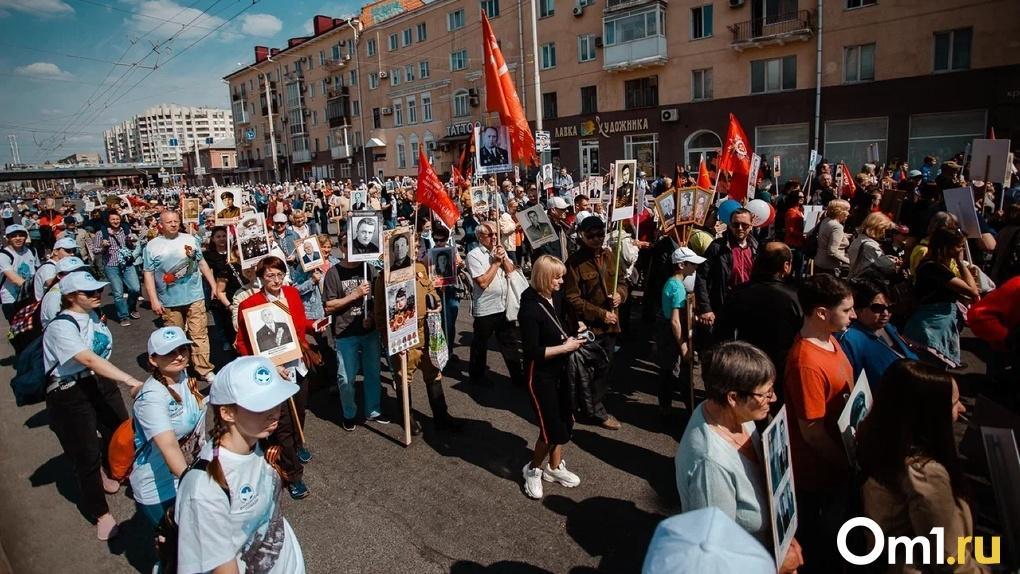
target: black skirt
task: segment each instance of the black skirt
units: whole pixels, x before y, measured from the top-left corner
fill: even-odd
[[[541,363],[529,361],[527,365],[527,386],[533,407],[536,413],[540,440],[551,445],[561,445],[570,442],[574,420],[571,410],[570,389],[567,379],[567,371],[563,362]]]

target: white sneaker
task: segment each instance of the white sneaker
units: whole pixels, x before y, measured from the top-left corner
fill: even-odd
[[[579,476],[567,470],[565,465],[565,461],[561,460],[559,466],[555,469],[551,469],[547,461],[542,469],[542,479],[548,482],[555,482],[565,487],[570,488],[576,487],[580,484],[580,480]]]
[[[531,463],[527,462],[523,469],[524,483],[524,493],[530,498],[537,500],[543,498],[543,491],[542,478],[543,474],[542,469],[535,468],[531,468]]]

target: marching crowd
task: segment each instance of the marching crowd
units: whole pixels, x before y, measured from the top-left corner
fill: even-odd
[[[312,458],[302,431],[310,382],[336,382],[343,430],[390,422],[382,406],[382,371],[390,370],[395,380],[421,372],[437,432],[461,432],[464,423],[448,411],[442,374],[460,340],[457,322],[462,303],[470,305],[469,383],[489,386],[487,351],[494,336],[512,383],[532,399],[538,431],[531,460],[521,462],[524,495],[541,500],[545,483],[577,488],[582,480],[565,461],[574,423],[617,430],[622,424],[606,406],[605,396],[628,367],[616,359],[621,346],[654,343],[663,426],[678,425],[674,402],[683,402],[688,421],[676,455],[676,484],[684,512],[716,507],[751,537],[749,552],[770,556],[772,525],[759,430],[785,404],[789,418],[799,528],[779,571],[840,572],[835,533],[849,516],[867,515],[890,536],[926,535],[933,526],[947,527],[947,539],[973,534],[973,521],[952,427],[964,410],[954,372],[963,367],[959,336],[965,325],[987,344],[991,379],[1015,379],[1020,309],[1020,183],[1004,186],[967,180],[967,165],[927,158],[922,169],[864,167],[851,187],[836,186],[828,163],[804,183],[793,177],[778,190],[764,177],[756,194],[776,215],[766,218],[721,194],[705,221],[687,236],[666,232],[651,206],[653,197],[698,183],[693,173],[637,179],[635,217],[616,223],[599,194],[584,195],[564,169],[548,187],[491,178],[478,192],[465,183],[447,188],[462,214],[452,229],[415,201],[415,180],[244,185],[239,209],[265,213],[272,251],[254,266],[242,267],[232,227],[217,226],[211,188],[106,190],[79,200],[13,198],[2,207],[6,238],[0,256],[0,302],[20,355],[38,346],[50,425],[75,471],[83,509],[104,541],[118,533],[106,499],[128,481],[138,509],[155,527],[163,571],[205,572],[236,563],[241,571],[302,572],[302,551],[277,502],[284,491],[296,500],[310,496],[303,469]],[[396,305],[416,306],[418,341],[443,341],[447,354],[426,345],[389,353],[382,262],[361,264],[348,251],[382,236],[368,221],[349,226],[351,210],[378,210],[385,228],[411,226],[417,245],[393,246],[414,268],[414,293],[398,292]],[[151,375],[142,382],[109,361],[114,343],[106,320],[139,330],[139,301],[148,304],[163,326],[146,335]],[[248,328],[245,310],[270,303],[289,316],[302,353],[281,365],[254,353],[285,334],[265,318],[266,333]],[[848,457],[835,422],[862,371],[874,392],[874,407],[858,428],[855,462]],[[945,189],[970,188],[980,233],[965,233],[943,200]],[[539,205],[550,223],[531,221],[556,237],[534,249],[517,213]],[[658,533],[646,561],[646,571],[675,571],[685,558],[660,549]],[[311,271],[302,270],[298,244],[314,236],[327,261]],[[209,328],[237,358],[222,366],[212,363]],[[109,459],[127,435],[128,469],[113,470]],[[430,261],[430,249],[455,245],[454,261]],[[202,211],[182,224],[184,198],[198,198]],[[695,362],[704,385],[704,399],[692,405]],[[454,267],[454,281],[436,285],[436,268]],[[950,568],[959,572],[983,572],[973,558]],[[412,434],[423,430],[412,411]],[[114,304],[103,313],[107,288]]]

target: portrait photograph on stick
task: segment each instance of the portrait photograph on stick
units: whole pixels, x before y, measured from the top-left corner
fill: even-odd
[[[789,422],[786,406],[783,406],[762,434],[763,450],[766,460],[765,465],[766,479],[770,501],[774,549],[777,566],[781,565],[791,544],[797,528],[797,516],[793,473],[792,469]]]
[[[696,223],[695,212],[695,205],[697,197],[698,188],[680,188],[677,193],[678,197],[679,205],[677,216],[677,225]]]
[[[347,260],[352,262],[373,261],[377,260],[382,256],[381,243],[381,235],[383,228],[382,213],[375,211],[357,211],[351,213],[347,236]]]
[[[413,278],[406,281],[400,281],[392,283],[386,285],[386,328],[388,352],[392,355],[415,346],[419,344],[417,324],[418,324],[417,309],[415,298],[415,282]]]
[[[216,188],[213,193],[214,199],[215,225],[232,225],[237,223],[241,219],[242,215],[240,204],[242,197],[241,188]]]
[[[505,126],[497,125],[498,126],[474,127],[474,138],[477,143],[475,154],[476,174],[481,175],[510,172],[512,171],[511,156],[509,150],[509,138],[508,131]]]
[[[472,213],[482,215],[487,215],[489,207],[489,194],[487,188],[484,186],[475,186],[471,188]]]
[[[428,264],[434,285],[438,287],[456,284],[457,276],[455,261],[455,254],[453,246],[431,248],[428,252]]]
[[[367,200],[367,191],[363,190],[355,190],[351,192],[350,210],[355,211],[362,211],[368,209]]]
[[[309,272],[324,265],[327,260],[327,254],[323,254],[317,236],[311,235],[297,244],[297,251],[296,255],[303,271]]]
[[[199,218],[201,210],[201,200],[198,198],[192,198],[186,197],[181,199],[182,222],[186,224],[191,223],[199,224]]]
[[[671,189],[654,198],[654,206],[656,214],[660,222],[660,225],[663,231],[667,232],[673,229],[676,224],[676,189]]]
[[[293,360],[302,358],[302,353],[297,334],[290,314],[273,301],[243,310],[249,339],[252,343],[254,354],[265,356],[278,366]]]
[[[235,226],[242,269],[252,268],[263,258],[270,254],[270,244],[264,213],[249,211],[244,213],[241,219]]]
[[[856,437],[858,426],[870,410],[873,403],[872,393],[866,373],[862,370],[837,421],[837,425],[847,453],[848,458],[851,464],[856,464]]]
[[[713,192],[698,188],[695,194],[692,221],[695,225],[704,225],[706,218],[711,207],[712,202]]]
[[[532,248],[536,248],[556,240],[558,236],[546,212],[541,205],[536,205],[517,212],[515,215],[518,222],[521,226]]]
[[[635,192],[635,185],[634,180],[636,169],[636,160],[617,160],[614,166],[614,176],[612,186],[613,190],[611,208],[612,206],[611,221],[614,222],[632,218],[634,214]]]
[[[412,235],[413,231],[411,227],[404,226],[396,228],[387,232],[385,236],[384,263],[384,277],[385,283],[389,284],[406,281],[413,279],[413,268],[411,256],[411,247],[414,243]]]

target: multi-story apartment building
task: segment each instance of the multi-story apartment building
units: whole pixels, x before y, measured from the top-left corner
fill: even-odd
[[[546,158],[582,176],[604,172],[615,158],[637,159],[646,174],[671,173],[675,164],[696,164],[699,156],[718,153],[731,111],[740,119],[755,151],[766,158],[781,157],[783,178],[806,175],[809,150],[856,167],[866,160],[869,145],[877,144],[882,162],[902,158],[918,165],[925,154],[946,158],[994,128],[999,137],[1020,133],[1020,55],[1006,46],[1020,30],[1020,3],[1010,0],[946,0],[935,4],[876,0],[616,0],[535,0],[539,48],[532,49],[531,3],[485,0],[480,7],[488,13],[530,120],[536,125],[536,86],[540,95],[543,128],[552,132],[553,151]],[[356,178],[363,174],[414,175],[418,149],[423,147],[440,173],[449,171],[475,123],[496,123],[496,116],[485,113],[479,4],[462,0],[382,0],[365,6],[355,19],[314,18],[314,35],[291,39],[285,49],[255,48],[256,63],[227,75],[237,127],[238,159],[252,180],[273,178],[265,84],[270,87],[280,178]],[[540,82],[534,82],[536,59]]]
[[[202,107],[192,107],[173,104],[162,104],[153,107],[104,133],[108,162],[180,163],[182,154],[193,152],[196,144],[203,144],[210,138],[217,140],[234,137],[231,110]]]

